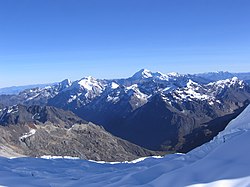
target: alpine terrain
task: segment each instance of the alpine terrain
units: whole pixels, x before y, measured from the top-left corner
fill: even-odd
[[[191,75],[190,74],[182,75],[175,73],[164,74],[159,72],[152,72],[146,69],[142,69],[129,78],[123,79],[102,80],[91,77],[87,77],[72,82],[68,79],[56,84],[44,87],[38,87],[24,90],[17,95],[0,95],[0,103],[5,107],[10,107],[14,105],[21,104],[29,107],[34,105],[45,106],[51,106],[71,111],[82,119],[104,127],[104,129],[114,135],[151,150],[164,151],[168,151],[187,152],[200,145],[210,140],[226,127],[229,121],[236,117],[249,103],[250,99],[250,87],[247,82],[249,77],[247,73],[243,74],[234,74],[226,72],[221,72]],[[235,77],[240,76],[242,79]]]

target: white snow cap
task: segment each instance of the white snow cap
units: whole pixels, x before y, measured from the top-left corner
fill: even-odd
[[[118,88],[119,86],[120,85],[114,82],[111,83],[111,88],[114,89]]]
[[[100,87],[100,86],[97,80],[94,78],[90,76],[85,78],[84,78],[79,81],[78,84],[84,88],[88,90],[92,90],[93,87]]]
[[[187,87],[190,88],[194,87],[199,86],[199,84],[195,82],[190,79],[189,80],[187,84]]]
[[[181,75],[175,72],[173,73],[164,74],[160,72],[153,72],[147,69],[141,69],[141,70],[135,73],[132,77],[134,79],[145,79],[152,78],[162,80],[169,80],[169,78],[179,77]]]
[[[166,75],[174,77],[179,77],[181,75],[179,73],[175,72],[171,72]]]
[[[143,77],[148,78],[152,77],[152,72],[150,70],[144,69],[143,69],[142,73]]]
[[[234,77],[230,79],[221,80],[214,82],[208,84],[208,85],[212,85],[213,87],[213,85],[221,87],[225,87],[226,86],[230,87],[237,84],[241,86],[240,88],[242,88],[243,85],[244,87],[244,81],[243,81],[239,79],[237,78],[239,77]]]
[[[135,73],[132,77],[132,78],[137,79],[145,79],[149,78],[153,76],[151,71],[146,69],[141,69],[141,70]]]

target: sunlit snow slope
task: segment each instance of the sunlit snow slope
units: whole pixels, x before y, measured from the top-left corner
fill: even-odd
[[[161,187],[172,186],[170,187],[181,186],[224,186],[228,187],[232,186],[239,187],[250,186],[250,151],[249,147],[250,137],[250,105],[239,116],[228,125],[226,129],[222,132],[210,142],[192,151],[185,155],[178,154],[170,155],[160,159],[154,158],[149,158],[137,163],[102,164],[89,161],[66,159],[46,159],[24,158],[12,159],[0,158],[0,185],[7,186],[53,186],[94,186],[98,187],[103,186],[146,186],[150,187],[154,186]]]

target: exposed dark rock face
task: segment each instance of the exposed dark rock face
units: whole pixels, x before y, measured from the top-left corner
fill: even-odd
[[[41,156],[45,155],[62,156],[68,156],[79,157],[85,159],[111,161],[121,161],[137,159],[137,158],[157,154],[156,152],[150,151],[116,137],[107,132],[101,127],[85,121],[74,115],[72,112],[66,111],[52,107],[41,107],[37,106],[29,107],[19,105],[4,110],[0,116],[1,121],[0,130],[1,135],[0,140],[0,144],[4,145],[12,149],[13,151],[23,155],[32,156]]]
[[[73,113],[69,111],[65,111],[61,109],[58,109],[54,107],[48,106],[40,107],[42,106],[32,106],[28,107],[23,105],[15,105],[15,106],[4,108],[0,113],[0,124],[4,126],[11,124],[12,125],[18,124],[37,123],[44,123],[48,121],[59,126],[64,126],[69,127],[77,123],[85,123],[87,122],[78,117]]]
[[[4,109],[4,105],[0,103],[0,109]]]
[[[183,152],[187,152],[200,145],[211,140],[216,135],[225,128],[228,122],[235,118],[249,103],[248,101],[241,103],[241,107],[231,105],[233,111],[227,111],[219,108],[215,109],[210,108],[205,104],[199,103],[186,103],[186,107],[183,104],[180,111],[165,103],[160,97],[157,97],[142,107],[132,113],[124,119],[121,119],[119,123],[115,122],[116,125],[107,125],[108,130],[117,136],[124,138],[132,142],[144,147],[155,150],[163,150]],[[193,108],[191,111],[184,108]],[[109,124],[113,124],[110,121]]]
[[[60,83],[45,87],[36,87],[31,89],[27,89],[23,91],[16,95],[15,94],[11,95],[12,94],[8,95],[4,94],[3,96],[1,93],[0,98],[0,103],[1,103],[5,106],[11,106],[19,104],[21,104],[29,106],[36,105],[43,106],[47,105],[48,99],[55,97],[58,93],[68,88],[71,83],[69,83],[71,82],[67,79],[61,82],[60,82]]]

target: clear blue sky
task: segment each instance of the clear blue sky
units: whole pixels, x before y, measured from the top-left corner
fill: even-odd
[[[189,73],[215,71],[250,72],[250,0],[1,0],[0,5],[0,87],[38,83],[45,83],[58,81],[68,78],[75,80],[90,75],[99,78],[112,78],[127,77],[143,67],[153,71]]]

